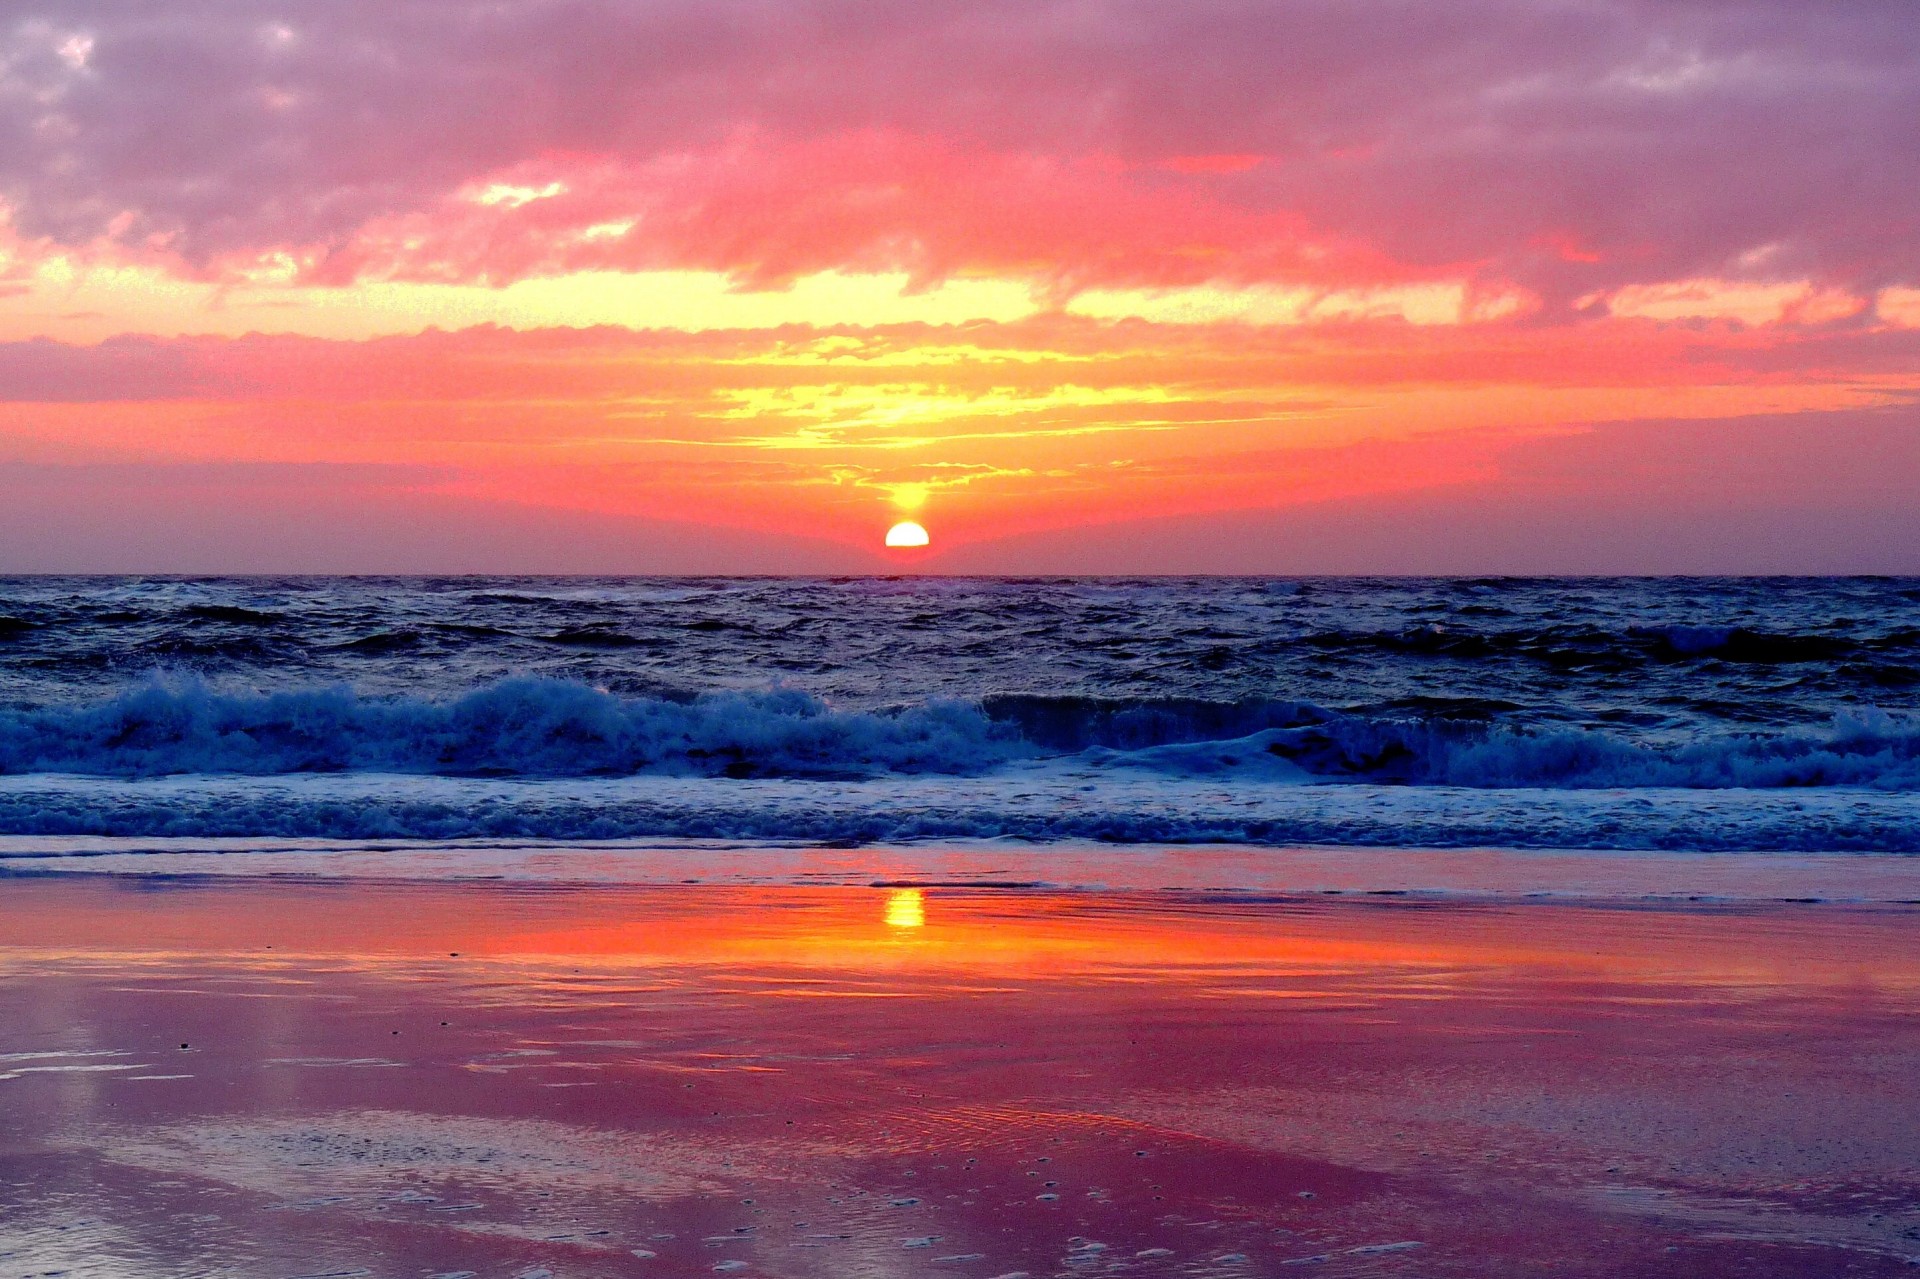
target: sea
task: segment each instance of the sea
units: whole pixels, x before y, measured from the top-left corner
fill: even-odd
[[[1124,578],[42,577],[0,578],[0,839],[40,857],[95,841],[376,841],[708,841],[835,848],[987,840],[1034,869],[1065,845],[1475,849],[1893,855],[1920,852],[1920,578]]]

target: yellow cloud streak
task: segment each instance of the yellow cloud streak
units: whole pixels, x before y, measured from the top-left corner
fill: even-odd
[[[0,341],[43,337],[87,343],[129,331],[163,337],[283,332],[338,339],[363,339],[490,324],[523,329],[610,326],[692,332],[773,328],[795,324],[955,324],[983,320],[1014,322],[1038,312],[1027,283],[1017,280],[953,279],[931,290],[910,291],[906,275],[827,272],[808,277],[781,291],[739,291],[725,273],[701,271],[592,272],[522,280],[502,287],[370,280],[339,288],[304,286],[286,280],[243,276],[222,281],[184,281],[151,267],[92,265],[55,255],[25,270],[16,292],[0,296]]]

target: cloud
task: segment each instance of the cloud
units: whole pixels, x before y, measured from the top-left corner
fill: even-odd
[[[1915,421],[1876,418],[1866,433],[1838,433],[1836,409],[1914,404],[1919,330],[1693,328],[1619,319],[1569,326],[1411,327],[1395,320],[1284,330],[1087,319],[1054,313],[1017,323],[680,332],[476,329],[354,343],[294,337],[114,339],[88,347],[40,341],[0,345],[0,462],[19,471],[10,499],[43,511],[51,493],[110,527],[127,511],[158,512],[164,490],[193,495],[171,506],[189,542],[241,509],[334,510],[347,525],[410,500],[436,528],[454,510],[541,510],[614,523],[643,516],[691,527],[725,523],[777,541],[828,538],[855,549],[873,543],[898,502],[917,500],[944,547],[1133,518],[1397,499],[1419,506],[1434,492],[1509,482],[1530,502],[1627,502],[1630,478],[1644,510],[1703,511],[1734,494],[1796,510],[1809,494],[1858,492],[1891,509],[1920,477],[1896,444]],[[1595,421],[1615,421],[1586,453],[1569,443]],[[1711,434],[1693,419],[1742,419],[1741,432]],[[1762,413],[1805,426],[1759,429]]]
[[[1548,436],[1518,434],[1466,443],[1455,470],[1385,491],[1336,492],[1317,500],[1144,519],[1116,508],[1100,523],[1075,521],[955,546],[920,567],[939,572],[1558,573],[1920,573],[1920,516],[1909,496],[1920,483],[1920,409],[1908,406],[1870,411],[1604,424]],[[151,572],[862,572],[885,566],[864,550],[801,536],[495,500],[432,488],[445,476],[431,468],[224,463],[55,465],[0,461],[0,570]],[[1343,463],[1392,464],[1392,451],[1375,448],[1299,462],[1338,477]],[[864,473],[844,482],[883,489]]]
[[[1318,402],[1312,388],[1479,387],[1688,389],[1836,384],[1880,389],[1915,385],[1920,362],[1920,326],[1871,330],[1824,327],[1760,330],[1725,325],[1669,326],[1642,320],[1591,321],[1570,327],[1409,326],[1391,317],[1281,330],[1052,314],[1004,323],[846,325],[637,331],[614,327],[520,331],[492,326],[354,341],[290,335],[159,337],[125,335],[86,345],[38,339],[0,343],[0,403],[99,403],[180,400],[204,403],[525,400],[597,405],[636,421],[662,405],[697,399],[717,416],[745,424],[766,411],[817,419],[840,397],[838,420],[879,420],[912,407],[912,396],[982,397],[982,410],[1018,408],[1023,387],[1032,407],[1058,407],[1058,398],[1033,400],[1037,391],[1076,386],[1083,401],[1107,391],[1158,387],[1160,394],[1114,397],[1128,408],[1156,397],[1163,415],[1170,395],[1216,407],[1252,396],[1297,405]],[[901,390],[890,403],[876,393],[889,387]]]
[[[1888,0],[1584,0],[1296,0],[966,0],[653,0],[417,0],[287,7],[242,0],[133,5],[98,0],[29,0],[0,23],[0,194],[29,244],[154,258],[213,275],[284,253],[315,270],[500,279],[601,261],[719,268],[758,288],[822,267],[896,267],[926,279],[972,272],[1030,273],[1052,287],[1176,285],[1213,278],[1369,284],[1453,279],[1541,296],[1550,315],[1593,293],[1680,281],[1804,282],[1866,299],[1886,285],[1920,285],[1920,73],[1910,6]]]
[[[535,159],[469,182],[425,210],[371,219],[343,244],[310,260],[302,278],[337,284],[361,278],[497,282],[583,270],[701,269],[729,273],[742,288],[777,289],[820,271],[906,272],[910,289],[981,272],[1029,279],[1056,294],[1093,282],[1165,287],[1211,280],[1347,281],[1408,274],[1376,253],[1311,229],[1295,214],[1228,203],[1196,183],[1171,181],[1100,154],[1074,156],[1002,151],[899,131],[857,130],[802,140],[746,131],[715,147],[637,161],[563,154]]]

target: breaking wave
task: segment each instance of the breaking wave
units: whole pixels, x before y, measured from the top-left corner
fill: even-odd
[[[627,697],[561,679],[514,679],[443,700],[363,696],[346,687],[254,694],[223,693],[198,683],[152,682],[89,705],[0,710],[0,772],[76,774],[133,778],[185,774],[391,773],[481,777],[585,777],[854,778],[982,775],[1026,760],[1070,757],[1091,768],[1273,782],[1355,782],[1483,788],[1728,788],[1851,787],[1898,791],[1920,790],[1920,722],[1868,710],[1845,713],[1822,730],[1751,731],[1639,738],[1591,729],[1505,723],[1500,702],[1452,701],[1343,711],[1283,700],[1115,699],[1000,694],[975,701],[938,700],[876,710],[844,710],[800,691],[718,692],[680,697]]]
[[[0,711],[0,772],[62,772],[132,777],[188,773],[265,774],[356,771],[484,776],[591,776],[636,774],[829,777],[928,772],[969,772],[992,766],[1019,749],[1015,734],[962,704],[931,703],[893,713],[836,712],[807,694],[785,691],[710,694],[686,699],[624,698],[567,681],[517,678],[446,701],[363,698],[347,687],[238,696],[196,685],[149,684],[96,705]]]

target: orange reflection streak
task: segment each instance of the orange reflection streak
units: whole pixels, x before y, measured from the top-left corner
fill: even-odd
[[[704,967],[750,974],[803,968],[858,979],[883,973],[999,983],[1099,979],[1202,988],[1221,979],[1284,984],[1293,977],[1390,975],[1439,991],[1464,973],[1523,973],[1568,980],[1679,981],[1730,990],[1841,987],[1920,993],[1920,946],[1914,945],[1911,913],[1820,909],[1769,913],[1762,926],[1713,912],[1625,911],[1544,905],[1448,907],[1212,903],[1172,894],[698,887],[528,889],[410,883],[228,884],[131,888],[117,883],[61,882],[7,884],[14,906],[0,920],[0,959],[10,966],[40,955],[116,956],[142,964],[190,958],[251,958],[265,968],[295,957],[327,956],[382,970],[450,960],[579,965],[608,970]]]

